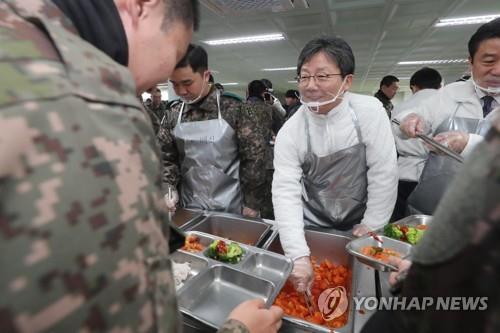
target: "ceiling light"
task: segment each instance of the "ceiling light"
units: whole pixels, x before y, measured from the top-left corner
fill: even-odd
[[[250,36],[245,37],[229,38],[225,39],[209,40],[203,42],[207,44],[214,46],[220,45],[237,44],[245,43],[264,42],[282,40],[286,39],[285,38],[282,33],[276,33],[274,34],[270,34]]]
[[[290,80],[286,82],[291,83],[296,83],[294,84],[298,83],[297,80]]]
[[[466,59],[451,59],[447,60],[433,60],[413,61],[406,61],[398,62],[398,65],[421,65],[442,64],[453,64],[466,63],[469,61]]]
[[[229,82],[227,83],[220,83],[221,85],[226,86],[235,86],[240,84],[236,82]]]
[[[486,23],[495,19],[496,18],[500,17],[500,14],[496,14],[494,15],[490,15],[478,16],[468,17],[456,18],[440,19],[435,25],[436,27],[451,26],[460,25],[477,24],[481,24]]]
[[[263,68],[262,71],[290,71],[295,70],[298,68],[295,66],[293,67],[286,67],[270,68]]]

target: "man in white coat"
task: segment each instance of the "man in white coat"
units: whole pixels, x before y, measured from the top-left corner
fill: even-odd
[[[350,47],[343,39],[332,37],[312,39],[303,49],[298,59],[297,76],[302,106],[291,119],[287,121],[278,134],[276,142],[274,163],[275,169],[272,192],[276,223],[280,234],[280,240],[286,255],[294,260],[294,267],[291,276],[292,281],[299,292],[307,292],[312,284],[313,272],[310,260],[310,251],[304,236],[304,227],[308,226],[350,231],[359,236],[388,222],[395,204],[397,189],[397,167],[395,143],[383,105],[374,97],[349,93],[354,73],[354,57]]]
[[[413,139],[403,140],[395,135],[396,146],[398,154],[398,169],[399,173],[398,194],[395,208],[393,213],[392,220],[398,220],[406,217],[407,199],[417,185],[428,155],[428,150],[420,139]],[[392,112],[392,117],[396,117],[403,112],[409,109],[414,109],[427,100],[435,96],[442,85],[442,78],[439,72],[432,68],[424,67],[414,73],[410,79],[409,85],[413,94],[403,102],[396,106]]]
[[[432,133],[436,140],[446,145],[456,152],[465,156],[470,152],[477,143],[483,140],[483,136],[489,127],[489,123],[496,113],[495,108],[500,107],[500,17],[481,26],[470,39],[468,44],[471,79],[464,82],[457,82],[447,85],[435,97],[428,100],[419,107],[402,113],[395,118],[402,123],[396,133],[403,138],[414,138],[419,133]],[[412,213],[419,213],[432,214],[445,190],[460,164],[448,157],[431,153],[428,159],[418,185],[408,199],[409,206]]]

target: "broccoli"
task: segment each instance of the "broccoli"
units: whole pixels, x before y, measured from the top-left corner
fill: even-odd
[[[422,236],[422,234],[421,232],[419,233],[420,230],[417,229],[413,227],[408,227],[408,231],[406,233],[406,237],[409,244],[415,245]]]
[[[209,247],[206,253],[208,257],[225,262],[233,263],[238,263],[241,259],[244,253],[241,247],[237,243],[231,242],[228,246],[224,241],[220,240],[215,240],[217,241],[212,242]]]
[[[387,224],[384,228],[384,235],[391,238],[401,240],[404,235],[397,225],[391,224]]]

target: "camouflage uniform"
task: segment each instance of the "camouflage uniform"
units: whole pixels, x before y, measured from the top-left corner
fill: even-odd
[[[283,124],[284,122],[284,118],[277,109],[266,103],[262,100],[257,98],[251,97],[247,101],[242,108],[245,112],[257,115],[256,116],[256,121],[261,125],[260,128],[262,135],[266,141],[266,151],[265,164],[266,168],[265,183],[262,189],[263,202],[261,210],[261,216],[264,218],[274,220],[274,214],[272,200],[272,181],[274,170],[273,164],[274,154],[273,150],[274,146],[271,144],[273,136],[275,136]]]
[[[166,258],[168,247],[159,225],[165,216],[162,207],[159,152],[151,126],[135,95],[135,86],[129,71],[95,48],[80,39],[71,23],[49,0],[3,0],[0,6],[0,167],[0,332],[174,332],[180,329],[171,264]]]
[[[250,109],[242,109],[242,103],[232,97],[221,96],[220,103],[222,117],[233,129],[236,133],[240,160],[240,179],[243,196],[244,205],[255,210],[260,210],[262,202],[262,193],[265,182],[265,158],[267,143],[259,120],[260,114]],[[163,181],[165,185],[177,186],[179,182],[180,158],[173,135],[173,130],[177,123],[182,103],[173,106],[161,127],[159,136],[162,152],[164,171]],[[212,88],[206,98],[197,104],[185,106],[181,121],[186,122],[217,119],[218,115],[216,96],[216,89]]]
[[[162,118],[158,118],[158,117],[155,112],[151,109],[152,108],[144,103],[143,102],[143,107],[149,116],[153,127],[154,133],[157,135],[159,131],[160,125]]]
[[[149,106],[148,104],[148,110],[155,115],[157,119],[162,120],[167,111],[167,103],[163,101],[161,101],[159,105],[157,105],[155,106],[152,102]]]

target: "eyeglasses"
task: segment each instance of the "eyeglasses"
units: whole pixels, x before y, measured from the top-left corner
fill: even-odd
[[[303,85],[307,84],[310,80],[312,78],[314,78],[315,82],[319,84],[325,83],[329,81],[330,79],[331,78],[338,75],[343,75],[340,73],[335,73],[333,74],[327,74],[307,75],[300,75],[295,78],[297,81],[299,85]]]

